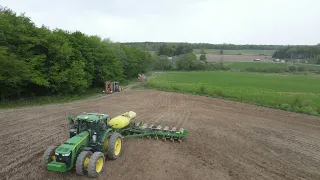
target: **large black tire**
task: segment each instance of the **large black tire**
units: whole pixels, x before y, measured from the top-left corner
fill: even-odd
[[[76,170],[76,173],[79,175],[83,175],[87,173],[88,165],[90,159],[93,153],[90,151],[82,151],[77,158],[75,166]]]
[[[112,160],[117,160],[120,155],[122,151],[123,142],[123,138],[121,134],[117,133],[113,133],[110,138],[109,140],[107,152],[107,157]]]
[[[55,149],[58,147],[56,146],[51,146],[47,148],[43,155],[43,162],[45,167],[47,167],[47,164],[55,160]]]
[[[105,163],[105,157],[103,153],[101,152],[96,152],[94,153],[93,153],[89,161],[88,168],[88,176],[91,177],[97,177],[103,172],[103,168]]]

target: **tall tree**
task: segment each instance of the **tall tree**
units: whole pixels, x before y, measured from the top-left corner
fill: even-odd
[[[202,48],[201,51],[200,60],[202,61],[206,61],[207,60],[206,55],[204,48]]]
[[[178,57],[176,64],[177,62],[177,69],[180,70],[187,71],[191,70],[195,70],[196,68],[197,60],[196,56],[192,53],[189,53],[181,55]]]
[[[30,19],[23,14],[18,15],[9,9],[0,7],[0,84],[0,88],[1,100],[20,97],[21,92],[24,96],[33,95],[58,94],[80,93],[91,87],[103,87],[106,80],[111,80],[124,81],[125,78],[129,79],[136,78],[139,73],[144,73],[150,66],[151,56],[148,52],[140,50],[136,48],[113,42],[107,39],[103,40],[96,36],[88,36],[78,31],[71,33],[67,31],[59,29],[51,30],[44,26],[37,28]]]

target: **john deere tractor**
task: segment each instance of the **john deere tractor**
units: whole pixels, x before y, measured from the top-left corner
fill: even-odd
[[[91,113],[84,113],[78,116],[74,119],[68,117],[70,125],[70,138],[65,142],[59,146],[51,146],[45,151],[43,156],[44,164],[47,170],[61,172],[65,172],[74,168],[75,168],[77,175],[87,175],[90,177],[96,177],[102,173],[106,158],[111,160],[115,160],[120,156],[123,145],[123,138],[136,137],[146,137],[150,138],[153,137],[156,139],[161,138],[165,140],[167,139],[182,141],[180,140],[190,132],[183,129],[176,131],[175,126],[171,129],[167,126],[162,129],[162,126],[158,125],[159,126],[143,124],[141,122],[135,123],[131,120],[135,118],[136,112],[130,111],[117,116],[111,120],[107,114]]]

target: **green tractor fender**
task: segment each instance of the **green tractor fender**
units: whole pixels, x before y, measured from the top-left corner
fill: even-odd
[[[99,141],[100,143],[99,142],[100,146],[100,151],[105,153],[107,151],[108,143],[108,139],[112,133],[113,132],[112,129],[108,129],[103,132]]]

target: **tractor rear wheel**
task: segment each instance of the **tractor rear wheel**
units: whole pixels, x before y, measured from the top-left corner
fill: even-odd
[[[43,155],[43,160],[45,168],[46,167],[48,163],[49,163],[55,160],[55,149],[58,147],[56,146],[51,146],[47,148]]]
[[[103,153],[101,152],[94,152],[89,161],[88,168],[88,176],[91,177],[96,177],[103,172],[103,168],[105,163],[105,157]]]
[[[83,175],[88,172],[87,171],[89,162],[89,161],[93,153],[90,151],[82,151],[77,158],[75,166],[76,168],[76,173],[79,175]]]
[[[108,158],[112,160],[116,160],[120,155],[121,154],[123,141],[122,138],[123,138],[121,134],[117,133],[113,133],[110,138],[108,144],[107,154]]]

